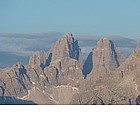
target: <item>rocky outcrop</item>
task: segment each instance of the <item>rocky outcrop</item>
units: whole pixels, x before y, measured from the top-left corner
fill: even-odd
[[[140,64],[139,66],[140,60],[140,46],[138,45],[136,49],[135,51],[134,49],[134,51],[130,56],[127,60],[126,58],[126,61],[123,63],[122,64],[116,71],[116,72],[120,71],[119,74],[120,72],[120,76],[118,77],[123,78],[125,78],[125,76],[129,76],[128,75],[133,73],[133,74],[137,75],[137,72],[139,72]]]
[[[31,57],[29,61],[29,64],[31,67],[32,68],[39,66],[40,67],[43,69],[45,66],[46,68],[47,62],[47,55],[44,51],[40,51],[39,53],[32,56]]]
[[[70,58],[74,59],[78,61],[80,65],[80,68],[82,68],[82,55],[80,47],[79,49],[78,41],[74,39],[73,35],[70,33],[66,33],[68,34],[65,34],[62,38],[58,40],[54,46],[50,49],[50,53],[52,56],[52,57],[51,61],[60,60],[63,58]]]
[[[57,42],[50,50],[48,54],[49,54],[49,56],[47,60],[47,67],[44,68],[44,72],[48,77],[48,81],[53,85],[68,85],[66,84],[73,85],[78,85],[79,83],[79,79],[83,78],[82,71],[82,59],[81,50],[78,45],[78,42],[76,41],[71,33],[67,33],[69,34],[65,34],[61,39],[60,38]]]
[[[112,77],[112,83],[116,83],[116,90],[113,91],[115,91],[117,96],[119,96],[118,98],[119,101],[120,99],[119,97],[124,96],[128,103],[129,98],[131,100],[131,104],[135,104],[136,103],[136,99],[140,94],[140,77],[139,79],[140,71],[140,47],[139,45],[136,49],[125,62],[123,62],[119,68],[115,70],[115,71]],[[126,100],[124,100],[123,103],[126,104]]]
[[[98,77],[96,78],[102,77],[108,74],[110,74],[111,71],[115,70],[115,68],[119,67],[121,63],[125,60],[123,55],[116,49],[112,41],[106,38],[101,38],[98,42],[96,47],[93,49],[92,56],[93,69],[92,70],[92,75],[94,75],[94,77]]]
[[[28,94],[28,90],[31,88],[32,84],[26,70],[24,66],[19,62],[20,63],[16,63],[18,64],[13,65],[13,67],[0,70],[0,89],[1,95],[6,96],[14,96],[18,98],[25,96]]]
[[[82,76],[81,69],[82,71],[82,59],[81,50],[78,45],[78,42],[76,41],[71,33],[67,33],[60,39],[57,42],[50,50],[47,54],[43,51],[39,52],[39,53],[32,56],[29,61],[29,65],[27,68],[30,76],[33,81],[38,81],[38,83],[40,83],[40,79],[39,76],[42,75],[44,75],[41,77],[46,77],[43,79],[47,79],[44,81],[47,82],[50,84],[55,85],[63,83],[67,83],[69,82],[64,82],[66,78],[65,76],[67,76],[72,75],[70,76],[71,78],[73,74],[74,75],[73,78],[76,75],[80,75],[77,73],[80,73],[81,74],[80,78]],[[71,74],[68,73],[72,72],[71,73]]]
[[[73,59],[67,58],[65,58],[57,61],[55,61],[51,62],[50,66],[49,66],[44,69],[44,72],[48,77],[49,84],[50,82],[52,85],[56,85],[57,82],[58,85],[63,84],[65,85],[69,83],[70,85],[70,83],[74,84],[75,82],[74,83],[69,81],[76,79],[76,73],[78,77],[79,73],[81,74],[81,70],[79,68],[78,61],[77,61]],[[80,77],[79,76],[77,80],[79,80]],[[73,78],[75,79],[72,79]]]

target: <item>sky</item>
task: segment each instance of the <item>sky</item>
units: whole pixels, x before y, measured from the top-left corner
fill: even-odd
[[[131,38],[135,38],[140,37],[140,0],[0,0],[0,32],[21,33],[51,32],[54,31],[64,33],[71,32],[75,35],[114,35],[123,36]]]

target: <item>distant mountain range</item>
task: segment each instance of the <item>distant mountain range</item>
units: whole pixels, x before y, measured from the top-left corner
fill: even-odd
[[[83,57],[81,49],[78,42],[71,33],[67,33],[58,39],[56,42],[47,52],[42,50],[34,54],[29,58],[29,62],[25,65],[20,62],[16,63],[10,67],[0,69],[0,104],[46,104],[57,105],[61,104],[94,105],[133,105],[140,104],[140,61],[140,45],[138,45],[128,58],[125,58],[121,51],[116,47],[117,41],[122,43],[130,41],[130,43],[134,43],[132,40],[115,37],[116,43],[106,37],[102,37],[97,41],[96,46],[93,45],[91,52],[89,52],[83,64]],[[93,37],[79,37],[79,41],[92,40],[93,42]],[[5,59],[10,61],[14,58],[12,55],[8,57],[5,53]],[[125,48],[131,47],[130,45]]]
[[[6,59],[1,58],[4,56],[0,55],[0,59],[2,60],[0,63],[0,67],[11,66],[15,63],[16,63],[18,59],[24,64],[27,64],[30,56],[37,52],[41,50],[48,51],[62,35],[62,33],[54,32],[46,32],[42,33],[34,33],[28,34],[8,33],[0,33],[0,53],[4,53],[3,52],[7,55],[7,58],[12,56],[14,59],[10,61],[7,63]],[[123,53],[126,57],[128,57],[136,47],[138,42],[132,39],[124,38],[126,37],[110,36],[105,36],[107,37],[113,41],[116,47],[118,47]],[[83,58],[83,62],[84,62],[87,56],[92,50],[95,46],[97,42],[101,37],[102,36],[76,36],[75,38],[77,39],[82,50]]]

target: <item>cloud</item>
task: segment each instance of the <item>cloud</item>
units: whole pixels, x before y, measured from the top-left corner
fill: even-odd
[[[23,64],[28,64],[29,58],[29,56],[19,56],[15,54],[13,54],[9,52],[5,52],[1,51],[3,52],[0,51],[0,68],[9,67],[18,62],[21,62]]]
[[[58,38],[60,38],[62,34],[60,33],[54,32],[50,32],[48,33],[40,33],[24,34],[8,33],[0,33],[0,49],[1,51],[5,51],[19,54],[19,51],[22,54],[29,55],[33,53],[29,53],[30,52],[35,52],[41,50],[43,50],[48,51],[51,46],[56,42]],[[28,52],[27,54],[26,51],[28,51]]]

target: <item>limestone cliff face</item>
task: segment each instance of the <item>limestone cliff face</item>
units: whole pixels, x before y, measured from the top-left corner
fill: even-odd
[[[140,76],[139,78],[140,72],[140,47],[139,45],[136,49],[125,62],[122,63],[118,69],[117,68],[113,74],[112,79],[113,83],[117,83],[116,90],[113,90],[117,93],[116,95],[118,96],[118,100],[120,100],[119,97],[123,95],[125,98],[123,102],[121,103],[126,104],[126,99],[128,103],[129,99],[131,102],[131,104],[135,104],[136,100],[136,99],[140,94]]]
[[[124,98],[122,104],[125,104],[130,102],[132,104],[139,104],[140,102],[139,103],[136,99],[140,96],[140,76],[139,78],[140,72],[140,46],[138,45],[137,47],[131,55],[127,58],[125,62],[122,63],[118,69],[116,69],[112,77],[112,81],[115,83],[117,83],[116,90],[115,90],[118,101],[119,101],[120,101],[120,97],[123,96]],[[118,102],[119,105],[120,102]]]
[[[110,40],[106,38],[101,38],[98,42],[96,47],[93,50],[92,55],[92,59],[93,65],[92,74],[96,77],[101,77],[110,73],[110,71],[116,70],[114,69],[120,66],[120,65],[124,60],[124,59],[123,55],[119,52],[118,51],[114,46],[113,42]]]
[[[62,38],[58,40],[56,44],[50,49],[50,53],[52,56],[51,62],[52,61],[59,60],[63,58],[70,58],[74,59],[78,61],[80,65],[80,68],[82,68],[82,58],[81,49],[79,48],[78,41],[74,39],[73,35],[70,33],[66,33],[68,34],[65,34]]]
[[[61,84],[68,85],[66,84],[72,85],[76,85],[79,83],[79,79],[83,78],[82,71],[82,59],[81,50],[78,45],[78,42],[76,41],[71,33],[68,33],[63,36],[63,37],[59,39],[55,45],[51,48],[48,54],[49,54],[47,61],[47,67],[45,67],[44,72],[48,77],[49,82],[53,84],[54,83],[56,84],[57,82],[60,86]]]
[[[31,88],[32,84],[26,70],[24,66],[19,62],[20,63],[18,63],[14,65],[13,66],[13,67],[0,70],[0,94],[3,96],[14,96],[18,98],[18,97],[22,97],[27,95],[28,94],[28,90]]]
[[[116,71],[121,71],[120,76],[123,78],[128,75],[132,73],[136,74],[136,72],[139,72],[140,67],[139,62],[140,64],[140,45],[138,45],[136,49],[134,51],[130,56],[131,57],[127,58],[125,62],[123,63],[122,64]]]
[[[47,62],[46,63],[47,59],[47,55],[44,51],[40,51],[39,53],[32,56],[31,57],[29,61],[29,65],[33,68],[37,66],[39,66],[43,68],[45,67]]]

